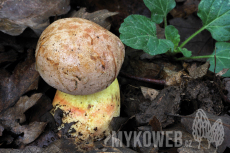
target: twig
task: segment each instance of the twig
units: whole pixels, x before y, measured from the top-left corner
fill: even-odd
[[[124,76],[128,78],[134,79],[140,81],[151,83],[155,84],[164,85],[166,84],[166,81],[164,80],[154,79],[148,78],[144,78],[136,76],[131,75],[121,71],[120,74],[122,76]]]

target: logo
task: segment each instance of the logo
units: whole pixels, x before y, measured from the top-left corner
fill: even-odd
[[[185,140],[183,141],[182,136],[182,132],[180,131],[121,131],[115,132],[117,131],[112,131],[112,135],[111,133],[104,141],[105,144],[110,141],[112,143],[112,147],[122,147],[125,145],[121,142],[126,142],[125,146],[128,147],[148,147],[152,145],[154,145],[154,147],[167,147],[181,147],[182,145],[185,147],[192,147],[192,142],[195,140],[199,143],[198,148],[199,150],[201,143],[202,139],[206,139],[208,142],[208,149],[210,149],[211,142],[215,145],[216,149],[223,143],[224,139],[224,129],[223,124],[221,119],[216,120],[212,126],[210,122],[210,121],[205,113],[202,109],[198,109],[194,118],[192,126],[192,133],[194,140]],[[169,141],[173,142],[170,140],[173,140],[174,144],[170,143],[169,142]]]
[[[223,124],[221,119],[216,120],[212,126],[211,125],[209,120],[207,116],[203,110],[199,108],[196,114],[195,118],[193,122],[192,129],[193,130],[192,133],[193,136],[195,141],[199,142],[198,149],[200,149],[200,145],[201,141],[203,138],[207,139],[209,146],[208,144],[208,149],[210,148],[210,144],[213,143],[215,144],[216,148],[222,144],[224,140],[224,131]]]

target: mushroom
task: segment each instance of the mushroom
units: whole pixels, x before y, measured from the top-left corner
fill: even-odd
[[[36,68],[45,82],[57,89],[53,103],[53,109],[51,112],[54,116],[60,109],[63,112],[62,123],[58,128],[61,129],[68,125],[71,125],[67,135],[75,138],[76,141],[86,141],[92,138],[95,140],[100,139],[108,135],[110,131],[109,124],[113,117],[120,115],[120,94],[118,81],[116,79],[124,59],[125,52],[123,43],[121,42],[119,38],[107,30],[93,22],[79,18],[65,18],[54,22],[44,30],[38,41],[35,54],[36,58]]]

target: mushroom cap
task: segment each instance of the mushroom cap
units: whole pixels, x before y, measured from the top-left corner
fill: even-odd
[[[44,80],[51,86],[63,92],[74,95],[86,95],[101,91],[109,86],[114,81],[118,74],[124,60],[125,52],[123,43],[121,42],[119,38],[104,28],[89,20],[78,18],[64,18],[56,21],[44,30],[39,39],[36,49],[36,69]]]

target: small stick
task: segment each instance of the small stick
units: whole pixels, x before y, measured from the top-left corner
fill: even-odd
[[[166,81],[164,80],[154,79],[148,78],[144,78],[136,76],[131,75],[124,72],[120,71],[120,75],[123,76],[124,76],[128,78],[134,79],[140,81],[151,83],[155,84],[164,85],[166,84]]]

